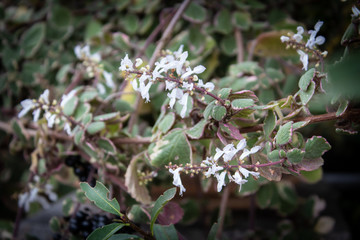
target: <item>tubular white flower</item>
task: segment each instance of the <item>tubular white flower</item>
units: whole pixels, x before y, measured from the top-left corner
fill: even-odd
[[[170,91],[176,87],[176,82],[173,82],[165,80],[165,89]]]
[[[49,101],[49,90],[47,89],[40,95],[39,100],[41,102],[43,102],[47,104],[51,103]]]
[[[64,130],[69,136],[72,135],[72,132],[70,124],[67,122],[64,124]]]
[[[301,69],[304,69],[306,72],[308,68],[309,59],[308,61],[309,57],[308,54],[307,54],[301,50],[297,50],[297,51],[300,56],[300,60],[303,64],[303,68]]]
[[[258,172],[250,171],[245,168],[241,167],[239,167],[239,170],[244,177],[247,178],[249,177],[249,173],[250,174],[256,178],[258,178],[260,175]]]
[[[248,149],[244,149],[242,155],[241,153],[240,159],[242,160],[249,156],[249,155],[253,154],[257,152],[261,149],[261,146],[256,146],[252,147],[249,151]]]
[[[186,51],[182,53],[179,57],[180,58],[177,62],[176,67],[176,71],[178,75],[181,75],[182,73],[182,69],[186,61],[188,56],[188,52]]]
[[[237,184],[239,185],[239,191],[241,191],[242,185],[243,184],[247,182],[247,180],[242,178],[242,177],[239,172],[240,171],[236,171],[234,175],[233,176],[233,181]]]
[[[181,79],[185,79],[189,77],[190,75],[195,74],[199,74],[205,71],[206,68],[204,66],[200,65],[196,67],[192,71],[190,67],[187,68],[185,73],[181,75]]]
[[[193,90],[194,84],[192,83],[189,84],[188,82],[183,82],[183,87],[188,90],[191,91]]]
[[[184,169],[180,167],[174,170],[172,169],[169,169],[169,172],[173,174],[173,185],[179,187],[180,189],[179,195],[183,196],[183,192],[187,191],[186,190],[182,184],[182,182],[180,176],[180,171],[181,171]]]
[[[110,88],[115,88],[115,85],[112,78],[113,78],[113,77],[112,73],[106,72],[108,71],[103,71],[103,75],[105,79],[106,83],[106,85]]]
[[[34,111],[33,112],[33,121],[36,122],[39,120],[41,112],[41,109],[39,108]]]
[[[97,83],[97,85],[96,86],[100,94],[105,94],[106,92],[106,90],[103,84],[101,83]]]
[[[85,45],[84,48],[78,45],[74,48],[74,52],[77,58],[81,60],[85,60],[83,59],[88,58],[91,60],[95,62],[97,62],[101,61],[101,55],[98,53],[91,54],[89,45]]]
[[[227,186],[226,185],[225,181],[226,171],[221,172],[220,174],[216,173],[215,176],[216,177],[218,182],[217,187],[217,191],[219,192],[221,191],[223,186]]]
[[[136,68],[140,67],[143,63],[143,60],[141,58],[137,58],[135,61],[135,66]]]
[[[309,31],[310,35],[310,36],[305,46],[311,48],[309,49],[313,49],[315,46],[316,45],[320,45],[324,43],[325,42],[325,38],[322,36],[315,37],[323,24],[323,21],[319,21],[315,24],[314,29]]]
[[[182,53],[183,53],[183,49],[184,45],[180,45],[179,49],[177,51],[173,52],[173,53],[176,58],[179,58]]]
[[[20,103],[23,109],[19,112],[18,117],[18,118],[22,118],[25,115],[31,110],[35,107],[35,105],[34,101],[30,99],[26,99],[26,100],[21,101],[21,103]]]
[[[46,112],[44,116],[45,116],[46,119],[48,124],[47,124],[49,128],[52,128],[55,122],[57,115],[55,114],[49,113],[51,112]]]
[[[131,60],[129,59],[128,54],[126,54],[125,58],[121,60],[121,61],[120,65],[119,70],[124,71],[131,71],[135,70],[133,68],[133,64]]]
[[[354,17],[358,17],[360,15],[360,11],[359,10],[356,6],[352,6],[352,10],[353,14],[350,16]]]
[[[213,91],[214,87],[215,87],[213,83],[209,82],[208,81],[205,85],[201,79],[200,78],[197,84],[197,86],[203,88],[208,91],[210,92]]]
[[[290,40],[290,38],[286,36],[281,36],[280,38],[281,42],[286,42]]]
[[[303,38],[302,34],[304,33],[304,28],[300,26],[298,26],[297,29],[297,33],[293,35],[293,39],[294,38],[296,42],[300,42]]]
[[[180,114],[181,117],[184,118],[187,110],[187,105],[189,94],[190,93],[185,93],[179,101],[179,105],[180,104],[183,106]]]
[[[168,93],[167,95],[170,99],[169,106],[170,104],[170,108],[174,108],[173,107],[175,103],[176,99],[181,99],[183,96],[184,95],[182,90],[178,88],[174,88],[171,93]]]

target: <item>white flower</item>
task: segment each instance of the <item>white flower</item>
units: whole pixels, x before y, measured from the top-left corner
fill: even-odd
[[[39,100],[39,102],[43,102],[47,104],[51,103],[49,101],[49,90],[47,89],[40,95]]]
[[[76,55],[78,59],[83,60],[86,58],[88,58],[95,62],[97,62],[101,61],[101,55],[98,53],[91,54],[89,45],[85,45],[84,47],[80,47],[78,44],[74,49],[75,55]]]
[[[19,207],[23,207],[27,213],[30,209],[30,204],[34,202],[37,202],[41,204],[43,208],[48,208],[49,204],[47,200],[44,196],[38,195],[39,191],[38,187],[34,187],[28,192],[23,193],[19,195],[18,205]],[[54,201],[57,200],[57,195],[52,190],[52,186],[48,184],[45,185],[44,193],[48,196],[50,200]]]
[[[112,73],[106,72],[108,71],[103,71],[103,75],[105,79],[106,83],[106,85],[110,88],[115,88],[115,85],[112,78],[113,77]]]
[[[172,82],[167,80],[165,80],[165,89],[170,91],[176,87],[176,82]]]
[[[214,85],[213,83],[209,82],[208,81],[205,85],[201,79],[200,78],[197,84],[197,86],[203,88],[207,91],[209,92],[213,91],[215,86]]]
[[[215,175],[217,179],[218,182],[217,187],[217,191],[219,192],[221,191],[223,186],[227,186],[226,185],[225,181],[226,171],[224,171],[220,174],[218,174],[216,173]]]
[[[182,53],[179,58],[181,58],[177,61],[176,66],[176,71],[178,75],[181,75],[182,73],[182,69],[186,61],[188,56],[188,52],[186,51]]]
[[[143,63],[143,60],[141,58],[137,58],[135,61],[135,66],[136,68],[140,67]]]
[[[300,60],[303,64],[303,68],[301,69],[304,69],[306,72],[308,68],[309,59],[308,61],[309,57],[308,54],[307,54],[301,50],[297,50],[297,51],[300,56]]]
[[[133,68],[133,64],[131,60],[129,59],[128,54],[126,54],[125,58],[121,60],[121,61],[120,65],[119,70],[124,71],[131,71],[135,70]]]
[[[216,172],[217,172],[224,169],[220,165],[219,167],[216,160],[211,157],[207,157],[205,161],[204,159],[201,164],[203,166],[209,167],[207,172],[204,174],[207,178],[214,174],[215,177]]]
[[[71,127],[71,126],[67,121],[64,125],[64,130],[69,136],[72,134]]]
[[[177,51],[173,52],[173,53],[176,58],[179,58],[182,53],[183,53],[183,49],[184,45],[180,45],[179,49]]]
[[[152,85],[152,82],[148,82],[145,86],[145,83],[144,82],[140,82],[140,86],[139,88],[141,95],[143,99],[146,99],[145,102],[149,102],[150,101],[149,96],[149,90]]]
[[[191,91],[193,90],[194,84],[192,83],[189,84],[188,82],[183,82],[183,87],[188,90]]]
[[[246,146],[246,139],[243,139],[237,144],[236,149],[233,144],[229,144],[224,147],[222,151],[218,148],[216,148],[216,153],[214,157],[215,160],[218,160],[222,155],[225,162],[229,162],[235,155],[238,151],[243,150]]]
[[[180,99],[182,98],[184,94],[182,90],[178,88],[174,88],[171,93],[168,93],[167,95],[170,99],[169,106],[170,104],[170,108],[174,108],[173,107],[175,103],[176,99]]]
[[[46,112],[45,115],[44,115],[47,121],[49,129],[50,128],[52,128],[55,122],[57,115],[55,114],[49,113],[51,112]]]
[[[194,74],[199,74],[205,71],[206,68],[204,66],[200,65],[198,66],[196,66],[192,71],[190,67],[187,68],[185,73],[181,75],[181,79],[185,79],[191,75]]]
[[[303,37],[302,35],[304,32],[304,28],[300,26],[298,26],[297,29],[297,33],[293,35],[293,39],[294,38],[296,42],[300,42],[301,41]]]
[[[179,101],[179,105],[180,104],[183,106],[180,114],[181,117],[184,118],[187,110],[187,105],[189,94],[190,93],[187,93],[183,94],[183,95]]]
[[[23,117],[25,115],[36,106],[34,101],[30,99],[26,99],[26,100],[21,101],[21,103],[20,103],[23,109],[19,112],[18,117],[19,118]]]
[[[242,155],[241,153],[240,159],[242,160],[250,155],[255,153],[259,151],[261,148],[261,146],[256,146],[252,147],[249,151],[248,149],[244,149]]]
[[[290,40],[290,38],[286,36],[281,36],[280,38],[281,42],[286,42]]]
[[[64,94],[62,97],[60,105],[62,108],[66,105],[68,101],[74,97],[77,92],[76,88],[75,90],[74,88],[73,90],[68,93],[69,94]]]
[[[106,92],[106,90],[103,84],[102,83],[98,83],[96,86],[100,94],[105,94]]]
[[[249,174],[250,174],[256,178],[258,178],[260,175],[258,172],[250,171],[245,168],[241,167],[239,167],[239,170],[244,177],[247,178],[248,178]]]
[[[184,169],[180,167],[174,170],[172,169],[169,169],[169,172],[173,174],[173,182],[172,182],[174,186],[180,187],[180,192],[178,193],[182,196],[184,194],[182,193],[186,191],[186,190],[182,184],[181,178],[180,177],[180,173],[178,173]]]
[[[40,116],[41,110],[41,108],[36,109],[33,113],[33,121],[36,122],[38,121]]]
[[[238,171],[237,170],[233,176],[232,181],[233,181],[240,186],[239,189],[240,192],[241,190],[242,184],[246,183],[247,181],[247,180],[242,178],[242,177]]]
[[[352,6],[352,10],[353,14],[350,16],[354,17],[358,17],[360,14],[359,8],[358,10],[356,6]]]
[[[306,44],[306,47],[310,47],[308,48],[312,49],[316,46],[314,45],[321,45],[325,42],[325,38],[322,36],[315,37],[323,24],[323,22],[321,21],[319,21],[315,24],[314,29],[309,31],[310,35],[310,36]]]

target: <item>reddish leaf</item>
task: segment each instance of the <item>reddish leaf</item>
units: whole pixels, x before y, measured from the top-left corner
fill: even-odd
[[[159,214],[158,219],[159,223],[162,225],[166,225],[175,224],[179,222],[182,218],[184,214],[184,212],[182,208],[181,208],[179,204],[173,202],[169,202],[168,204],[164,206],[163,211]]]

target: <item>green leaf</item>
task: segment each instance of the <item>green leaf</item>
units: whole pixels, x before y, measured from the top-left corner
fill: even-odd
[[[112,236],[119,230],[126,225],[122,223],[112,223],[96,229],[87,237],[87,240],[107,240]]]
[[[308,183],[315,183],[321,180],[323,175],[323,171],[321,167],[312,171],[302,171],[300,172],[303,177],[305,178]]]
[[[232,30],[231,19],[231,15],[228,9],[224,8],[217,14],[217,15],[215,19],[215,27],[217,31],[221,33],[226,35],[230,33]]]
[[[252,22],[250,13],[246,12],[240,12],[238,11],[233,13],[233,22],[236,27],[242,30],[247,30],[249,29]]]
[[[116,215],[120,216],[124,215],[120,212],[120,208],[119,204],[115,198],[111,200],[108,199],[107,195],[109,191],[101,182],[97,181],[95,186],[93,189],[88,183],[82,182],[80,184],[80,188],[84,191],[87,198],[91,201],[93,201],[96,206],[105,211]]]
[[[46,27],[44,23],[40,22],[33,25],[32,27],[25,31],[21,38],[20,45],[24,52],[26,58],[30,58],[34,56],[43,43],[45,36]]]
[[[230,65],[229,70],[229,75],[236,77],[238,77],[244,73],[246,73],[254,75],[260,74],[263,71],[261,67],[260,68],[257,62],[249,61],[243,61],[245,62]]]
[[[290,150],[286,153],[286,156],[289,162],[295,164],[299,163],[303,160],[305,153],[306,152],[299,149],[295,148]]]
[[[50,20],[53,25],[57,28],[66,28],[72,25],[72,17],[71,13],[67,8],[57,5],[56,5],[52,8]]]
[[[64,106],[63,111],[64,114],[68,116],[72,116],[74,113],[79,101],[78,97],[75,96],[73,97],[69,100],[68,100]]]
[[[346,109],[348,108],[349,102],[350,101],[342,99],[341,101],[340,99],[340,104],[336,112],[336,115],[337,117],[340,116],[345,113]]]
[[[111,112],[113,113],[109,113],[96,116],[92,119],[95,121],[110,121],[116,119],[118,117],[120,117],[120,112]]]
[[[191,2],[184,12],[183,17],[187,20],[194,23],[201,23],[205,21],[206,17],[206,9],[197,3],[195,2]]]
[[[79,102],[76,109],[74,114],[73,117],[74,117],[76,121],[78,121],[82,120],[85,115],[90,112],[91,107],[90,104],[81,102]]]
[[[25,131],[23,126],[20,121],[13,120],[15,121],[12,122],[12,128],[15,134],[21,141],[26,142],[27,140],[26,134],[24,134],[24,130]]]
[[[303,74],[299,81],[299,85],[298,83],[300,89],[304,91],[306,91],[308,88],[315,75],[315,68],[312,68],[307,71],[307,72]]]
[[[205,127],[207,123],[208,122],[204,119],[203,119],[200,121],[194,126],[186,131],[186,134],[192,139],[197,139],[201,138],[204,132]]]
[[[174,113],[168,113],[168,114],[164,116],[164,117],[160,122],[158,126],[159,130],[163,133],[165,134],[166,133],[170,130],[173,125],[175,121],[176,117]]]
[[[222,99],[224,99],[224,100],[228,98],[232,91],[232,89],[230,88],[223,88],[219,90],[217,95]]]
[[[84,130],[80,130],[76,132],[74,137],[74,141],[76,145],[82,144],[80,143],[83,141],[84,137]]]
[[[236,54],[237,52],[237,47],[235,37],[232,35],[228,35],[224,37],[223,38],[220,43],[221,49],[223,53],[229,56],[232,56]]]
[[[149,149],[151,164],[157,167],[166,165],[171,162],[177,164],[184,164],[189,163],[192,156],[191,147],[189,142],[183,130],[179,129],[174,129],[168,133],[165,137],[157,141],[153,149]]]
[[[264,121],[264,125],[263,128],[265,137],[267,140],[270,136],[273,130],[275,129],[276,125],[277,117],[276,119],[276,115],[273,110],[269,110],[267,115]]]
[[[99,132],[104,129],[106,125],[105,124],[104,122],[93,122],[86,128],[88,129],[86,129],[88,133],[92,135],[93,134],[95,134]]]
[[[276,192],[275,185],[271,182],[269,183],[264,185],[260,187],[256,194],[256,198],[258,206],[262,209],[269,207],[272,201],[272,197],[274,193],[275,190]]]
[[[294,131],[303,127],[304,127],[310,123],[310,120],[306,121],[301,121],[293,123],[293,129]]]
[[[116,110],[122,113],[125,112],[132,112],[133,110],[133,109],[130,104],[126,101],[121,99],[117,99],[114,103],[114,106],[115,110]]]
[[[205,109],[203,115],[205,120],[208,120],[212,113],[213,109],[215,105],[215,100],[211,102],[210,102]]]
[[[272,151],[267,154],[268,158],[271,162],[275,162],[280,160],[280,154],[278,149],[276,149]]]
[[[305,155],[304,157],[309,159],[318,158],[322,156],[325,152],[331,149],[331,148],[330,144],[326,141],[326,139],[320,136],[313,136],[312,138],[307,140],[305,146]]]
[[[70,216],[73,211],[74,207],[74,203],[73,199],[70,198],[66,198],[66,199],[62,201],[62,212],[64,216]]]
[[[174,226],[174,225],[165,226],[157,224],[156,223],[153,229],[154,231],[154,235],[157,240],[178,240],[178,237],[177,232]]]
[[[98,92],[92,89],[85,91],[81,94],[80,99],[80,101],[85,102],[89,102],[96,98],[98,96]]]
[[[151,216],[150,228],[152,233],[154,233],[154,228],[153,230],[154,224],[158,216],[165,205],[175,196],[176,192],[176,187],[169,189],[168,190],[164,192],[164,194],[159,197],[156,201],[153,208],[152,207]]]
[[[225,117],[226,113],[226,108],[223,106],[215,105],[212,110],[212,114],[211,115],[215,120],[220,121]]]
[[[219,225],[216,221],[212,226],[210,230],[208,235],[207,240],[217,240],[217,237],[216,236],[218,231]]]
[[[112,153],[116,153],[116,148],[114,144],[110,139],[106,138],[102,138],[98,139],[97,143],[98,147],[106,151],[107,152]]]
[[[127,14],[127,15],[122,18],[121,17],[121,22],[124,28],[125,32],[131,35],[136,33],[139,27],[139,20],[137,16],[138,15],[131,14]]]
[[[127,240],[138,239],[142,239],[142,238],[136,235],[128,234],[116,234],[112,236],[108,239],[111,240]]]
[[[100,22],[94,19],[87,23],[87,24],[85,28],[85,36],[84,34],[85,40],[88,40],[94,37],[100,33],[102,29],[102,26]]]
[[[281,126],[278,132],[275,137],[276,143],[276,144],[281,145],[283,145],[288,143],[291,141],[291,137],[293,132],[292,124],[294,123],[291,121]]]
[[[311,82],[307,90],[306,91],[304,90],[300,90],[299,97],[300,95],[301,103],[304,105],[306,105],[311,99],[315,92],[315,89],[316,85],[314,81],[311,81]]]
[[[59,232],[61,230],[60,221],[58,217],[57,216],[53,216],[53,218],[52,216],[49,222],[49,225],[52,231],[55,232]]]
[[[254,105],[254,100],[252,99],[236,99],[231,102],[232,109],[233,108],[235,110],[239,110],[246,109]]]
[[[85,152],[87,154],[91,157],[97,159],[98,157],[98,152],[96,148],[90,143],[88,142],[86,142],[82,145],[81,146],[82,148]]]

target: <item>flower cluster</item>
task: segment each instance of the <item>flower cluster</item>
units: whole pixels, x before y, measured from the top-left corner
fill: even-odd
[[[134,90],[140,93],[142,98],[149,102],[150,100],[149,91],[152,84],[159,80],[164,80],[165,84],[165,89],[169,91],[167,95],[170,100],[169,104],[172,109],[177,101],[182,107],[180,115],[184,119],[187,109],[188,100],[194,89],[206,92],[211,92],[214,88],[214,84],[209,82],[204,84],[202,80],[198,78],[197,74],[200,74],[205,71],[205,67],[201,65],[197,66],[192,69],[187,61],[188,53],[187,51],[183,51],[183,45],[181,45],[179,49],[174,52],[166,51],[166,55],[160,59],[160,61],[156,62],[154,70],[150,70],[150,66],[142,67],[143,61],[139,57],[134,65],[127,55],[121,61],[119,70],[127,73],[128,74],[137,74],[137,78],[133,79],[131,83]]]
[[[34,176],[35,185],[30,185],[31,189],[27,192],[23,193],[19,195],[18,205],[19,207],[23,207],[27,213],[30,209],[30,204],[34,202],[37,202],[41,204],[43,208],[48,208],[49,206],[48,199],[52,201],[56,201],[57,199],[57,194],[53,192],[53,186],[49,184],[46,184],[42,187],[40,187],[40,180],[39,176]]]
[[[23,109],[19,112],[18,117],[21,118],[26,115],[29,111],[33,111],[33,121],[36,122],[39,120],[42,111],[44,111],[43,115],[47,121],[48,128],[53,128],[54,124],[59,124],[63,121],[63,129],[67,132],[68,136],[72,134],[71,123],[67,117],[62,113],[62,110],[69,101],[69,100],[73,98],[77,92],[77,90],[73,90],[69,93],[63,95],[60,104],[60,106],[55,99],[50,104],[49,97],[49,90],[47,89],[40,95],[39,99],[28,99],[21,101],[21,105]]]
[[[200,167],[195,166],[193,167],[189,166],[181,167],[170,165],[169,168],[169,172],[173,174],[173,184],[180,188],[180,195],[182,195],[186,190],[182,184],[180,176],[180,172],[186,171],[185,172],[189,171],[198,173],[199,171],[203,172],[204,176],[208,178],[213,175],[217,180],[217,191],[220,192],[223,186],[226,186],[226,175],[230,182],[234,182],[240,186],[239,190],[240,192],[242,184],[247,183],[247,178],[251,175],[257,179],[260,175],[257,171],[250,171],[244,167],[240,165],[232,166],[228,165],[228,164],[240,150],[242,153],[239,158],[240,162],[250,155],[258,152],[261,148],[261,146],[255,146],[250,149],[246,149],[246,139],[242,139],[237,145],[236,147],[232,144],[227,144],[222,150],[216,147],[216,154],[212,157],[208,157],[202,161]],[[231,170],[234,166],[236,168],[235,173],[231,174]],[[223,158],[222,166],[218,159]]]
[[[305,45],[302,43],[303,37],[304,29],[302,26],[298,26],[297,29],[297,33],[291,36],[281,36],[280,40],[288,44],[288,46],[292,46],[295,48],[300,48],[302,49],[297,49],[297,52],[300,56],[300,60],[303,64],[303,69],[306,70],[308,69],[309,60],[309,56],[308,53],[314,50],[315,50],[317,45],[321,45],[325,42],[325,38],[322,36],[317,36],[318,33],[323,23],[322,21],[318,21],[315,25],[313,30],[309,30],[308,32],[310,35]],[[326,56],[327,52],[326,51],[321,54]]]
[[[105,85],[111,89],[115,89],[115,86],[112,73],[110,73],[104,70],[102,70],[102,65],[98,65],[101,60],[101,56],[99,52],[91,54],[89,45],[85,45],[84,48],[78,45],[74,48],[74,52],[76,56],[79,60],[82,60],[86,68],[86,70],[90,77],[94,77],[96,74],[96,72],[100,70],[102,73],[103,77],[105,81]],[[106,90],[103,84],[98,82],[96,86],[100,94],[105,94]]]

